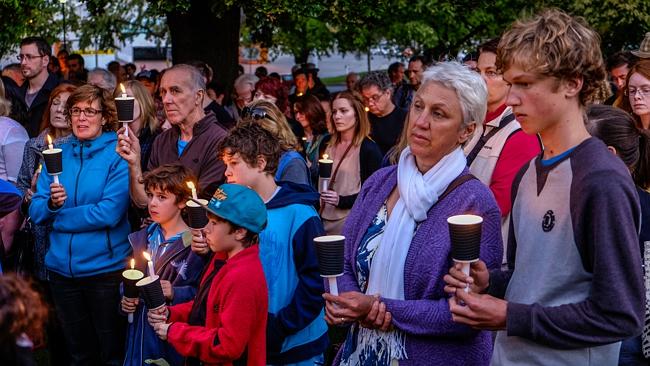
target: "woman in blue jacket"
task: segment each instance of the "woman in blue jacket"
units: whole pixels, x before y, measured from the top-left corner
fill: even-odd
[[[28,212],[36,224],[51,224],[50,247],[45,258],[45,264],[57,313],[61,322],[73,365],[98,364],[120,365],[123,359],[124,335],[124,319],[119,314],[121,272],[125,267],[127,255],[132,251],[127,239],[129,228],[126,214],[129,202],[127,164],[115,151],[117,136],[115,132],[118,126],[114,101],[108,92],[91,85],[85,85],[72,92],[66,103],[67,117],[72,129],[73,138],[62,146],[63,172],[59,176],[60,184],[55,184],[43,165],[43,173],[38,178],[37,189]]]

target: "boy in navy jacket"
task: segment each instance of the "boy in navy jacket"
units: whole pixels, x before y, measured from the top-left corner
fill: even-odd
[[[186,185],[186,181],[196,181],[189,170],[179,164],[167,164],[159,167],[145,174],[143,180],[148,199],[148,210],[154,222],[145,228],[128,236],[133,249],[133,256],[139,270],[146,274],[147,262],[142,256],[145,251],[151,255],[156,275],[160,276],[163,292],[168,304],[179,304],[194,298],[205,261],[191,251],[191,234],[180,214],[191,193]],[[169,365],[183,365],[184,359],[170,345],[158,339],[153,329],[146,321],[147,308],[144,301],[122,297],[121,310],[125,313],[134,313],[134,322],[128,326],[125,358],[124,365],[142,366],[148,360],[157,360],[164,359]]]

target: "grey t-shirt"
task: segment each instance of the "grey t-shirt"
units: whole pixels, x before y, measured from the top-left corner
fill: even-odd
[[[490,272],[491,293],[506,284],[505,298],[508,302],[507,315],[507,331],[498,331],[491,365],[616,365],[621,340],[639,333],[644,313],[644,290],[638,240],[640,211],[637,193],[628,170],[620,160],[608,151],[601,141],[591,137],[580,144],[566,156],[548,165],[542,163],[538,157],[523,168],[513,183],[513,203],[508,248],[508,265],[514,270],[508,275]]]

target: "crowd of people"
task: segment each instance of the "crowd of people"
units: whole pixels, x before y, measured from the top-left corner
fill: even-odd
[[[44,349],[51,365],[462,365],[646,365],[650,356],[650,277],[643,272],[650,259],[650,129],[650,32],[637,50],[602,57],[599,35],[582,20],[553,9],[514,22],[499,38],[488,40],[462,61],[432,61],[419,55],[385,70],[346,76],[346,90],[332,94],[318,77],[318,68],[312,63],[294,66],[291,88],[277,75],[260,66],[254,75],[241,70],[231,89],[214,81],[212,68],[200,61],[136,73],[136,65],[111,62],[106,69],[85,70],[82,56],[61,51],[55,58],[44,38],[28,37],[21,41],[18,63],[3,68],[0,95],[0,252],[4,274],[0,275],[0,364],[35,365],[34,353]],[[448,217],[465,214],[481,216],[480,256],[467,274],[452,258]],[[341,234],[345,239],[343,270],[334,292],[320,275],[314,237]],[[143,298],[127,296],[123,273],[128,267],[159,278],[165,305],[150,308]],[[133,122],[120,124],[115,99],[125,94],[134,98]],[[43,150],[60,148],[64,171],[50,175]],[[200,207],[208,222],[197,227],[189,206]],[[325,163],[332,169],[323,185]]]

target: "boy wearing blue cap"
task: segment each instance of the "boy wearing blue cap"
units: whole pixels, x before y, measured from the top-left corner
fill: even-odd
[[[219,153],[227,167],[225,175],[229,183],[236,183],[251,187],[265,202],[268,214],[268,226],[260,234],[260,256],[268,288],[269,309],[267,331],[267,365],[313,365],[322,360],[323,353],[328,344],[327,327],[324,321],[324,302],[321,295],[324,291],[324,283],[319,274],[313,238],[324,234],[324,229],[314,206],[320,197],[311,187],[287,182],[276,183],[274,178],[282,151],[277,137],[254,121],[243,119],[220,144]]]
[[[217,190],[207,206],[203,206],[207,211],[209,221],[204,230],[206,241],[211,251],[215,253],[204,275],[196,297],[193,301],[149,312],[149,321],[160,338],[169,342],[181,355],[186,356],[188,365],[230,365],[234,363],[255,366],[265,365],[266,343],[265,338],[268,306],[266,281],[259,257],[258,235],[266,225],[267,215],[263,200],[252,190],[241,185],[224,184]]]

